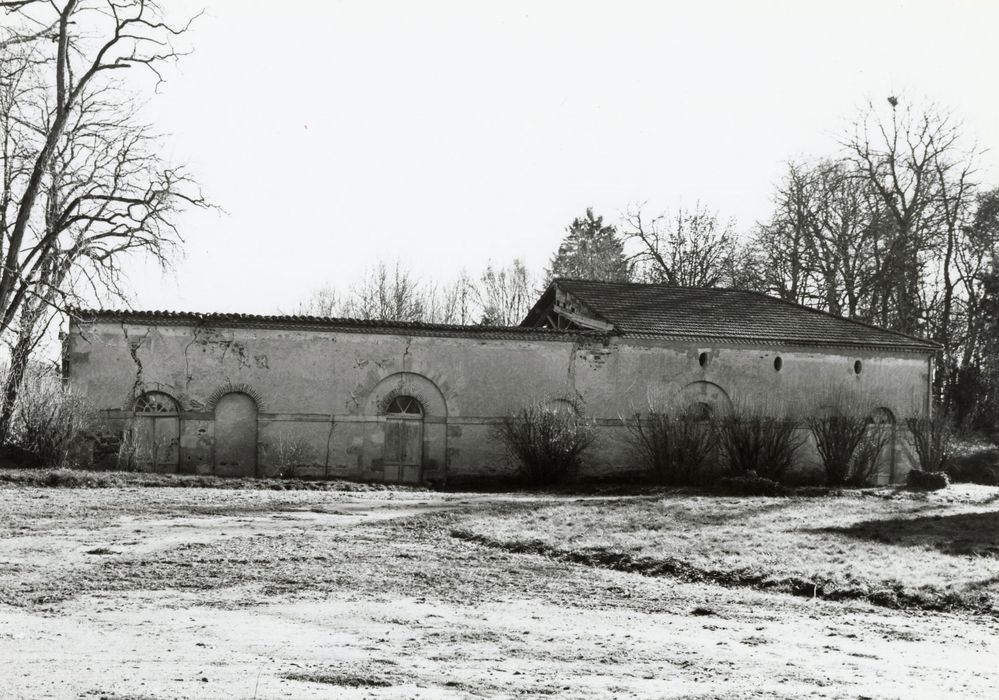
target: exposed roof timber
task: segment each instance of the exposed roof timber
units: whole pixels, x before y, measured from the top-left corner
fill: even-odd
[[[582,328],[607,332],[614,332],[614,325],[570,311],[557,303],[553,307],[553,312]]]

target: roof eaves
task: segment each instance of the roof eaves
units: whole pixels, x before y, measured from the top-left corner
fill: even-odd
[[[776,346],[817,347],[835,347],[892,350],[915,352],[937,352],[943,347],[931,341],[915,339],[920,342],[904,343],[885,343],[837,340],[827,340],[796,337],[785,337],[730,335],[717,335],[624,331],[619,335],[624,338],[671,340],[687,342],[731,343]]]
[[[204,313],[196,312],[71,309],[69,315],[82,322],[104,321],[172,325],[237,325],[243,327],[270,328],[297,328],[357,333],[408,334],[431,336],[465,336],[493,338],[559,340],[575,338],[602,339],[608,337],[606,332],[587,330],[562,330],[514,326],[484,326],[387,321],[377,320],[304,316],[260,315],[233,313]]]
[[[882,327],[852,318],[838,315],[829,311],[818,309],[753,290],[739,289],[737,291],[762,297],[788,306],[853,324],[862,328],[892,335],[909,340],[930,345],[936,349],[943,349],[942,345],[934,341]]]

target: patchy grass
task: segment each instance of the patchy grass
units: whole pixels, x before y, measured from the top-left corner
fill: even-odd
[[[0,631],[0,667],[18,669],[4,678],[10,697],[299,697],[625,697],[880,697],[886,687],[898,696],[987,695],[996,683],[994,619],[967,613],[913,615],[860,603],[837,603],[681,580],[674,576],[645,576],[568,563],[553,556],[527,556],[451,537],[453,531],[515,519],[524,539],[548,536],[552,514],[564,507],[582,535],[590,512],[633,512],[669,502],[739,530],[738,522],[761,523],[736,508],[860,508],[856,514],[794,525],[808,531],[833,526],[851,530],[808,536],[841,538],[843,543],[869,541],[869,521],[898,518],[907,508],[939,508],[943,513],[990,512],[990,504],[953,489],[914,500],[895,501],[847,496],[835,499],[710,499],[700,495],[661,494],[653,498],[479,497],[416,493],[355,494],[295,491],[154,488],[62,489],[9,487],[0,490]],[[961,561],[988,544],[988,534],[948,549]],[[670,530],[705,528],[675,519],[651,534],[665,542]],[[523,529],[536,514],[538,528],[528,536]]]
[[[420,487],[394,485],[390,484],[353,482],[339,479],[317,481],[296,479],[256,478],[227,478],[210,475],[161,474],[138,472],[80,470],[64,468],[47,468],[43,469],[0,469],[0,484],[40,487],[82,488],[163,487],[245,490],[298,490],[364,492],[400,490],[412,491],[427,490]]]
[[[647,498],[565,502],[540,506],[507,505],[465,517],[452,531],[453,537],[513,552],[541,554],[565,561],[690,581],[707,581],[729,586],[745,586],[834,599],[860,599],[891,607],[937,610],[966,609],[999,616],[999,489],[970,486],[950,488],[945,495],[885,492],[881,498],[863,492],[836,498],[733,498],[681,495]]]

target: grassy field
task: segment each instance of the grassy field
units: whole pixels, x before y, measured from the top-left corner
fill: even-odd
[[[809,498],[766,498],[675,495],[637,499],[558,503],[540,507],[510,506],[471,516],[454,529],[454,536],[513,551],[542,553],[571,561],[655,575],[663,574],[730,585],[744,585],[836,599],[859,598],[890,606],[929,609],[965,608],[999,615],[999,489],[961,485],[942,492],[926,494],[903,491],[849,492],[843,497]]]
[[[165,698],[659,697],[983,697],[999,683],[999,618],[995,613],[999,488],[958,486],[936,494],[797,499],[733,498],[665,492],[642,496],[455,494],[413,491],[332,491],[102,485],[98,488],[38,487],[23,481],[0,487],[0,698],[105,697],[113,700]],[[823,580],[814,596],[788,595],[787,579]],[[851,586],[873,591],[885,585],[895,598],[862,595],[826,600]]]

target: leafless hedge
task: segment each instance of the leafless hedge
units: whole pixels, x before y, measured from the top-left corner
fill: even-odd
[[[658,482],[675,485],[691,485],[701,480],[703,469],[715,451],[718,437],[717,422],[713,417],[690,407],[663,406],[652,406],[645,416],[637,412],[625,424],[631,436],[632,443],[649,472]]]
[[[504,418],[495,430],[495,436],[507,449],[518,464],[520,476],[526,483],[537,486],[551,485],[573,480],[579,472],[583,452],[594,443],[595,435],[592,423],[574,411],[561,409],[552,405],[551,401],[539,400],[526,405],[513,414]]]

